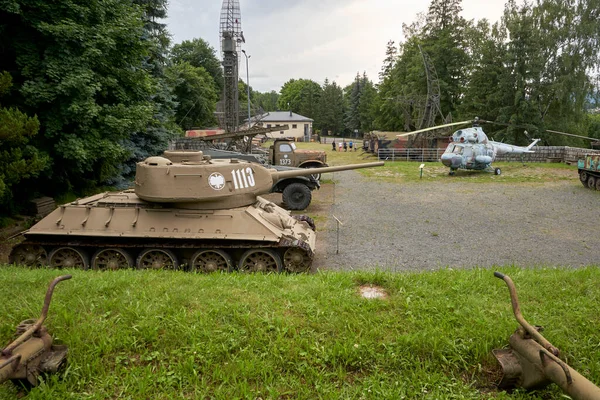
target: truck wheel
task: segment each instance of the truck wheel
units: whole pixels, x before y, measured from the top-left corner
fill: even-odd
[[[291,210],[302,210],[308,207],[311,201],[312,197],[311,190],[305,185],[301,183],[292,183],[286,187],[283,191],[282,196],[283,201],[287,208]]]
[[[314,173],[316,174],[311,174],[311,178],[312,177],[317,180],[320,180],[321,178],[321,173]],[[304,168],[309,168],[307,169],[315,168],[319,168],[316,166],[311,166],[307,167],[302,167]]]

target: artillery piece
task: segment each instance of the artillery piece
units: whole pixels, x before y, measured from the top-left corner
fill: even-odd
[[[47,291],[41,315],[37,321],[31,320],[22,321],[17,327],[16,333],[18,337],[0,352],[0,383],[10,380],[34,386],[38,385],[38,376],[42,373],[56,373],[64,363],[69,349],[63,345],[53,345],[53,339],[42,324],[46,318],[54,288],[61,281],[70,279],[72,275],[64,275],[54,279],[50,284]]]
[[[529,389],[542,388],[553,382],[575,400],[585,400],[600,399],[600,389],[572,368],[559,358],[559,350],[540,334],[541,327],[534,327],[525,320],[521,313],[515,286],[510,277],[499,272],[495,272],[494,276],[505,281],[509,289],[513,312],[519,324],[517,331],[509,337],[510,349],[496,349],[492,351],[501,366],[503,374],[498,386],[503,389],[518,387]]]
[[[314,223],[310,217],[295,215],[258,196],[270,192],[273,184],[283,178],[354,169],[381,166],[384,162],[286,171],[279,171],[257,164],[235,159],[211,159],[199,151],[167,151],[164,157],[150,157],[137,164],[134,190],[102,193],[62,205],[23,234],[26,240],[13,248],[9,258],[11,263],[29,266],[44,265],[88,269],[153,268],[181,268],[201,272],[225,271],[272,272],[285,270],[289,272],[304,272],[310,269],[315,249],[316,236]]]

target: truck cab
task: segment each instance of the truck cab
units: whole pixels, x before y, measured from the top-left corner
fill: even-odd
[[[269,157],[272,165],[277,165],[293,167],[307,168],[326,167],[326,154],[324,151],[310,150],[303,150],[297,149],[296,145],[292,139],[276,139],[273,145],[270,146],[269,151]]]

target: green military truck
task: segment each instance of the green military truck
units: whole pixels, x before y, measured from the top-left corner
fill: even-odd
[[[584,186],[593,189],[600,191],[600,154],[586,154],[583,159],[578,159],[578,171],[580,180]]]
[[[268,157],[270,157],[267,164],[301,168],[315,168],[328,166],[326,162],[327,157],[326,152],[315,150],[303,150],[297,149],[295,142],[290,139],[275,139],[274,144],[269,147]],[[315,179],[320,179],[320,174],[314,174]]]

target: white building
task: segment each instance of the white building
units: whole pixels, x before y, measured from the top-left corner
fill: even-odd
[[[298,140],[310,141],[312,130],[313,119],[288,111],[271,111],[256,117],[259,121],[256,125],[268,128],[279,126],[288,125],[290,129],[279,131],[277,131],[266,134],[268,138],[277,138],[292,137]]]

